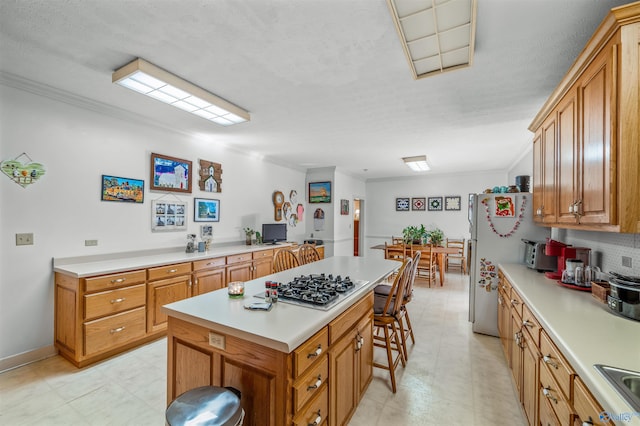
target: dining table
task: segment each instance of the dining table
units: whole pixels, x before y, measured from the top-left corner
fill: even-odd
[[[432,252],[436,254],[436,260],[438,268],[440,285],[443,286],[445,279],[445,260],[447,254],[458,254],[461,249],[454,247],[436,246],[432,246]],[[369,248],[374,249],[378,249],[385,250],[385,248],[396,248],[400,249],[403,245],[399,244],[377,244]],[[404,244],[405,250],[411,251],[411,245],[405,245]]]

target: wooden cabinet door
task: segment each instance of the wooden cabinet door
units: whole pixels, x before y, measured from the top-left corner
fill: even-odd
[[[533,146],[533,183],[532,187],[533,193],[533,218],[536,223],[542,223],[543,194],[543,181],[542,183],[543,175],[542,171],[543,169],[543,152],[542,131],[538,130],[534,135]]]
[[[579,207],[580,223],[589,224],[611,224],[612,210],[616,204],[612,196],[616,192],[611,192],[612,176],[615,176],[615,166],[612,162],[612,142],[611,138],[612,130],[612,114],[611,107],[614,94],[612,90],[613,66],[612,46],[608,46],[601,52],[585,71],[579,82],[578,88],[581,99],[581,135],[580,158],[581,162],[580,173],[580,199],[581,203]]]
[[[234,281],[248,281],[252,279],[252,272],[253,266],[252,262],[245,262],[231,265],[226,267],[226,283]]]
[[[331,420],[330,424],[335,425],[344,425],[352,415],[356,407],[357,399],[356,380],[357,376],[356,353],[356,344],[355,333],[349,332],[341,339],[336,343],[332,345],[329,352],[330,372],[330,410]]]
[[[167,315],[161,312],[161,306],[184,299],[189,298],[191,279],[190,275],[185,275],[163,280],[148,282],[147,289],[147,332],[150,333],[166,328]]]
[[[265,258],[258,259],[253,261],[253,277],[254,279],[262,277],[271,274],[273,271],[273,257]]]
[[[556,177],[556,118],[553,114],[543,123],[542,140],[542,206],[542,223],[555,223],[557,219]]]
[[[521,321],[515,312],[511,318],[513,338],[511,345],[511,367],[512,373],[516,387],[518,398],[520,401],[522,397],[522,346],[523,334],[520,325]]]
[[[363,321],[358,328],[358,334],[357,338],[360,340],[361,344],[358,349],[357,353],[358,373],[358,396],[357,400],[359,401],[362,397],[372,379],[373,375],[373,320],[371,316],[367,316]]]
[[[523,332],[524,347],[522,353],[522,402],[527,419],[530,426],[538,425],[537,420],[538,381],[538,376],[537,372],[538,364],[538,349],[528,333]]]
[[[578,157],[579,153],[577,135],[577,100],[576,95],[577,91],[574,89],[567,93],[558,107],[558,182],[557,186],[558,208],[558,222],[563,223],[577,223],[577,219],[574,213],[574,208],[578,199],[578,186],[577,182],[578,172]]]
[[[225,280],[226,272],[224,267],[201,271],[194,273],[194,280],[192,288],[192,296],[196,296],[202,294],[224,288],[226,284]]]
[[[510,345],[510,339],[509,337],[511,333],[511,321],[508,298],[503,291],[498,291],[498,329],[504,354],[507,361],[507,365],[511,366]]]

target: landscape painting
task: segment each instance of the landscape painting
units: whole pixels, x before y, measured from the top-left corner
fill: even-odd
[[[143,203],[144,197],[144,182],[143,180],[106,175],[102,175],[102,195],[101,199],[104,201],[115,201],[137,203]]]

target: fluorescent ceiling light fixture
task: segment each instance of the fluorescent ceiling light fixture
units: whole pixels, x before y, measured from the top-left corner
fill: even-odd
[[[402,46],[409,63],[414,79],[418,79],[432,75],[471,66],[474,53],[476,17],[476,0],[387,0]]]
[[[412,170],[417,172],[430,170],[430,167],[427,162],[426,156],[422,156],[404,157],[403,160],[408,167]]]
[[[142,59],[139,58],[115,71],[112,76],[112,82],[176,107],[218,124],[225,126],[246,122],[250,120],[250,114],[245,110],[201,88]]]

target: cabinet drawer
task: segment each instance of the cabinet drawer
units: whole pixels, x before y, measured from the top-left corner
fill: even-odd
[[[85,343],[85,355],[89,355],[95,353],[111,349],[142,337],[145,335],[145,308],[141,307],[136,309],[104,318],[84,323]]]
[[[546,333],[547,332],[541,331],[540,351],[542,356],[540,363],[545,365],[560,387],[560,388],[567,399],[570,395],[571,378],[574,374],[572,369]]]
[[[162,266],[148,269],[148,280],[155,280],[169,278],[175,276],[187,274],[191,273],[191,263],[183,263],[179,264],[166,265]]]
[[[326,384],[321,387],[318,395],[307,405],[305,409],[295,414],[293,424],[297,426],[320,425],[325,425],[328,421],[328,406],[329,394],[327,385]]]
[[[274,250],[272,249],[268,249],[270,250],[265,250],[253,252],[252,257],[253,259],[272,258],[274,254]]]
[[[124,272],[122,273],[106,275],[98,277],[86,278],[85,281],[85,291],[88,292],[106,290],[132,284],[144,283],[146,279],[146,275],[144,270],[140,270],[138,271]]]
[[[510,302],[511,305],[514,311],[517,312],[519,317],[522,318],[523,308],[523,302],[521,298],[518,293],[514,290],[512,289],[511,293]]]
[[[541,426],[559,426],[559,423],[554,413],[549,401],[541,392],[540,397],[539,422]]]
[[[303,374],[308,367],[326,353],[329,345],[328,340],[328,332],[326,327],[325,327],[300,346],[294,350],[294,378],[296,378]]]
[[[226,261],[227,265],[237,263],[251,261],[252,259],[252,254],[250,253],[245,253],[241,254],[233,255],[226,257]]]
[[[541,365],[540,370],[540,401],[547,400],[558,420],[560,425],[567,426],[571,425],[571,410],[568,403],[558,385],[549,372],[546,366]]]
[[[523,306],[523,310],[522,321],[523,329],[527,330],[534,343],[536,347],[540,348],[540,335],[542,328],[537,320],[526,305]]]
[[[605,422],[601,420],[599,414],[604,411],[597,401],[593,398],[580,378],[576,376],[574,380],[574,408],[576,413],[579,418],[579,424],[584,424],[588,422],[593,425],[610,425],[615,424],[611,421]]]
[[[193,261],[193,271],[197,271],[217,267],[224,266],[226,263],[226,257],[221,257],[219,258],[214,258],[197,261]]]
[[[315,367],[311,369],[296,381],[293,386],[294,410],[296,412],[310,399],[315,395],[316,395],[328,378],[328,355],[323,355],[323,360]]]
[[[90,294],[84,296],[85,300],[84,308],[85,308],[84,316],[85,320],[91,320],[103,316],[113,314],[138,307],[144,305],[146,300],[146,291],[145,284],[139,284],[139,285],[112,290],[104,292]]]
[[[334,344],[344,333],[353,328],[358,321],[365,315],[369,313],[373,314],[373,290],[368,295],[364,297],[358,302],[344,312],[329,324],[329,343]]]

